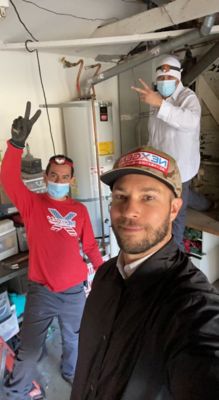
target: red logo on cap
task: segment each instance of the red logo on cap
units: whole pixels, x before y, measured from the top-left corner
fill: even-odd
[[[140,152],[131,153],[122,157],[119,162],[118,167],[134,167],[139,168],[137,167],[144,168],[142,167],[152,168],[160,171],[167,175],[168,171],[169,165],[169,160],[163,157],[158,154],[144,151],[140,151]]]

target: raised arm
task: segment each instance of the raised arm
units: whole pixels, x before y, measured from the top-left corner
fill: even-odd
[[[30,120],[30,111],[31,103],[27,101],[25,116],[23,117],[20,116],[14,120],[12,125],[11,132],[11,138],[8,142],[8,147],[6,151],[2,162],[1,169],[1,182],[6,192],[14,205],[18,208],[22,214],[27,207],[28,201],[31,197],[32,194],[27,188],[24,184],[21,178],[21,159],[25,142],[31,131],[33,125],[41,114],[39,109]]]

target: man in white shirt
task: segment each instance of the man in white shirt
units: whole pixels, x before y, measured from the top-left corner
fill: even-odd
[[[184,249],[183,240],[187,203],[188,205],[189,188],[191,180],[197,173],[200,165],[200,125],[201,109],[199,101],[196,95],[191,89],[184,87],[181,81],[181,65],[178,59],[173,56],[167,56],[161,61],[156,69],[156,77],[157,91],[152,90],[142,79],[138,79],[144,88],[131,87],[139,93],[142,101],[151,106],[152,110],[148,125],[149,137],[148,145],[153,146],[158,149],[168,153],[177,161],[179,168],[183,185],[182,197],[183,199],[183,205],[173,225],[173,233],[176,242],[183,251]]]

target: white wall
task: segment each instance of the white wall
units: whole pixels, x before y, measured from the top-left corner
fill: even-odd
[[[13,52],[1,52],[0,75],[1,82],[0,99],[0,124],[1,128],[0,137],[0,148],[4,153],[6,146],[6,141],[10,136],[11,125],[14,119],[19,115],[23,115],[27,100],[31,101],[32,105],[32,114],[36,111],[40,105],[44,104],[44,100],[40,82],[36,57],[35,53]],[[59,61],[61,57],[60,54],[44,53],[39,53],[42,75],[48,104],[55,104],[71,100],[77,97],[76,84],[76,79],[78,67],[66,69]],[[33,155],[42,159],[43,167],[45,167],[48,159],[53,153],[53,149],[49,131],[49,127],[45,108],[42,108],[42,114],[37,122],[34,126],[28,141]],[[118,97],[117,78],[113,78],[95,86],[97,99],[112,101],[116,136],[119,137]],[[59,108],[49,108],[49,111],[56,150],[56,154],[65,152],[65,146],[62,115]],[[81,78],[82,83],[89,76],[93,75],[95,70],[83,71]],[[71,57],[65,58],[73,63],[79,59]],[[84,60],[86,65],[94,63],[93,59]],[[111,66],[107,64],[101,68],[106,69]]]

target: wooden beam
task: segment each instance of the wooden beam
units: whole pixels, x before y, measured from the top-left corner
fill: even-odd
[[[152,0],[153,3],[158,6],[161,6],[170,2],[172,0]]]
[[[219,101],[217,97],[206,81],[203,76],[200,76],[198,80],[198,93],[206,105],[210,112],[213,117],[219,126],[219,112],[218,114],[219,106]]]
[[[176,0],[167,4],[132,16],[124,19],[98,28],[90,37],[99,37],[114,36],[127,35],[150,32],[192,20],[219,12],[219,0],[208,0],[210,1],[202,0]]]

